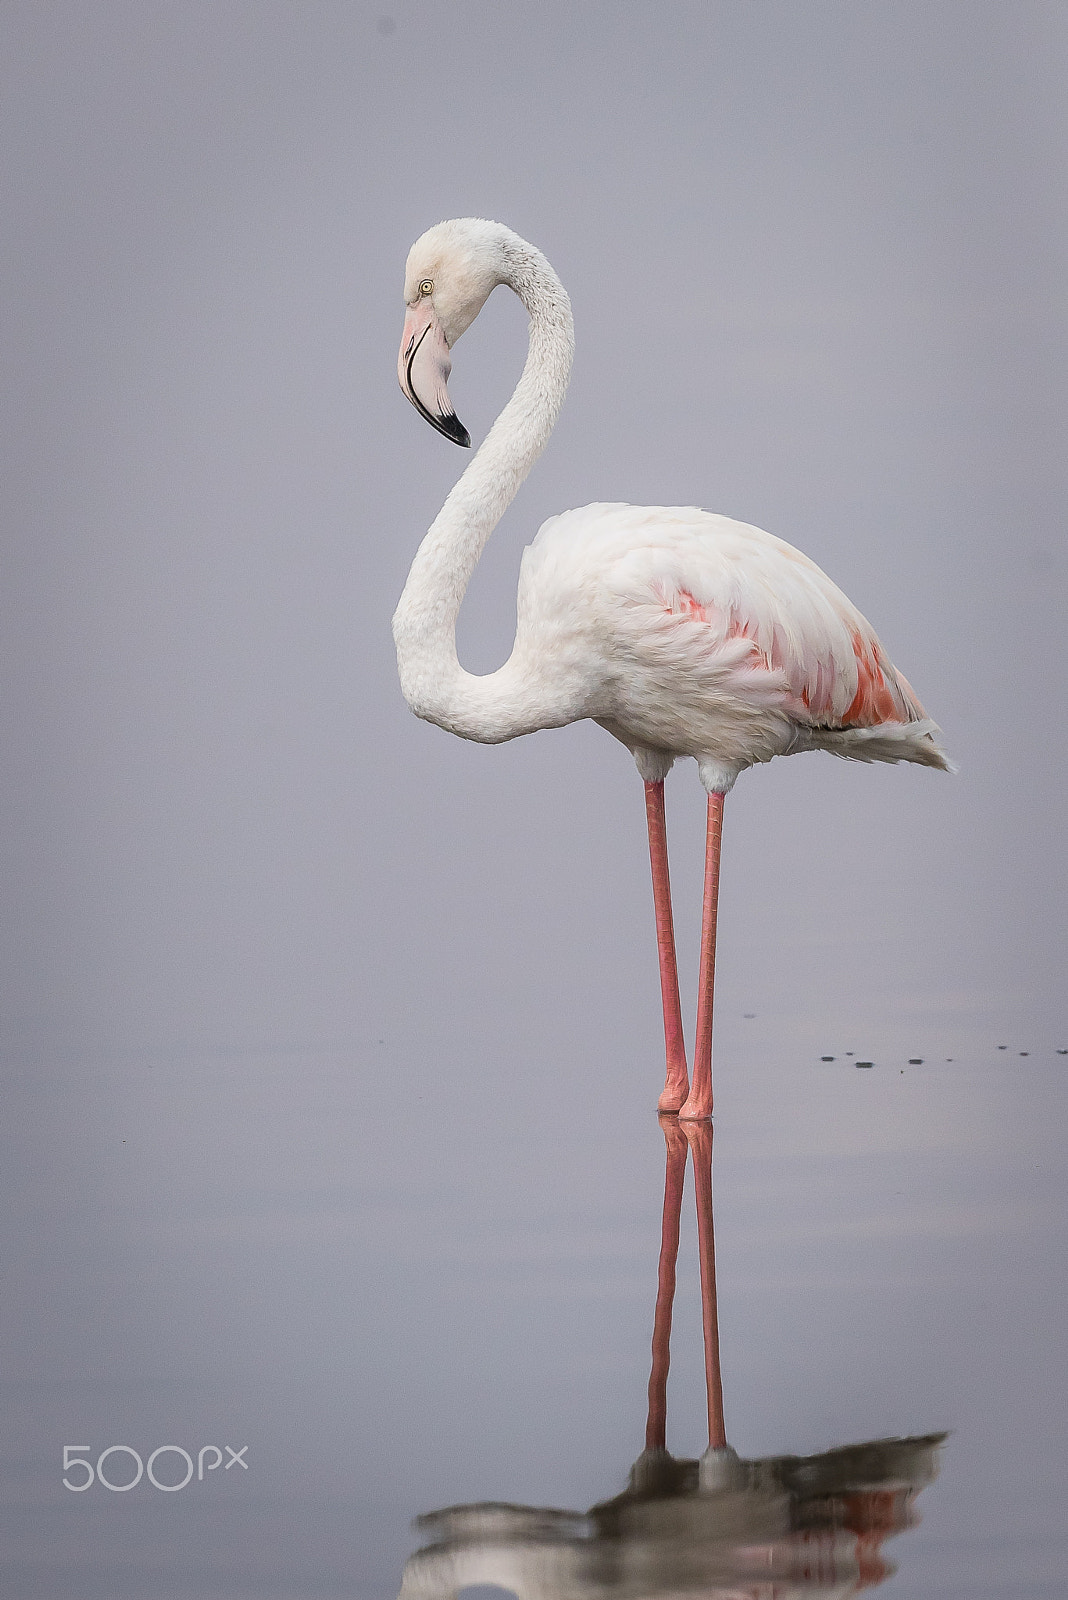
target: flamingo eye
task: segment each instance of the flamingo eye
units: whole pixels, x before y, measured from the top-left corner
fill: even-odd
[[[433,291],[434,285],[432,280],[424,279],[419,283],[419,293],[423,296],[430,295]]]

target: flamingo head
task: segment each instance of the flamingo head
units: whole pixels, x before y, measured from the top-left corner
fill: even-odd
[[[398,365],[400,387],[422,416],[446,437],[465,447],[470,445],[470,436],[455,414],[446,386],[451,369],[450,348],[476,317],[494,287],[508,281],[506,242],[514,237],[506,227],[479,219],[461,219],[440,223],[423,234],[412,247],[406,264],[404,293],[406,314]]]

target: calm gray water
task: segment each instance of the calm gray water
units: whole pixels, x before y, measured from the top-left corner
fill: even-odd
[[[398,1591],[414,1516],[459,1503],[491,1501],[582,1511],[620,1491],[642,1447],[665,1158],[649,1086],[599,1113],[584,1063],[562,1053],[543,1074],[520,1040],[485,1064],[508,1079],[508,1101],[454,1088],[445,1051],[401,1115],[388,1085],[432,1044],[384,1042],[372,1070],[358,1053],[26,1062],[8,1117],[21,1133],[23,1226],[14,1251],[7,1338],[19,1371],[9,1389],[7,1554],[14,1594],[57,1596],[382,1596]],[[1068,1067],[1048,1046],[1025,1057],[991,1048],[917,1066],[880,1051],[870,1070],[755,1043],[720,1064],[714,1188],[727,1438],[746,1459],[815,1454],[836,1445],[949,1430],[940,1476],[917,1500],[923,1524],[887,1542],[899,1596],[1055,1596],[1063,1563],[1064,1122]],[[62,1445],[131,1446],[144,1460],[159,1445],[249,1447],[246,1457],[170,1495],[143,1480],[127,1493],[62,1488]],[[692,1191],[684,1207],[666,1441],[676,1457],[698,1457],[707,1442]],[[103,1470],[116,1483],[133,1476],[133,1457],[112,1455]],[[175,1483],[184,1461],[159,1457],[155,1476]]]
[[[10,0],[0,10],[0,439],[4,582],[0,594],[0,1050],[4,1299],[0,1489],[6,1593],[49,1600],[371,1600],[441,1591],[446,1558],[490,1581],[603,1600],[776,1581],[792,1599],[873,1583],[916,1600],[1043,1600],[1064,1593],[1066,970],[1065,336],[1068,14],[1058,3],[545,0],[535,8],[416,0],[97,0],[89,7]],[[587,725],[485,750],[415,722],[400,700],[388,623],[415,547],[463,463],[461,453],[422,425],[395,385],[403,260],[415,236],[444,215],[496,216],[542,246],[572,292],[578,340],[574,382],[550,446],[483,557],[459,623],[464,664],[487,671],[509,651],[520,548],[548,514],[597,499],[705,506],[767,527],[809,552],[856,601],[944,730],[959,777],[798,758],[744,776],[726,804],[717,999],[715,1211],[725,1427],[748,1474],[706,1507],[681,1467],[673,1493],[615,1503],[643,1446],[664,1180],[659,1000],[641,785],[623,750]],[[694,1463],[707,1443],[693,1189],[683,1203],[666,1440],[678,1461]],[[477,443],[511,390],[525,350],[521,308],[496,294],[455,352],[451,394]],[[693,1017],[704,804],[692,765],[668,779],[668,814],[685,1011]],[[526,1510],[433,1519],[433,1512],[490,1503]]]

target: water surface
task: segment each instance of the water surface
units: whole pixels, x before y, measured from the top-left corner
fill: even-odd
[[[20,1593],[56,1596],[381,1596],[399,1592],[406,1557],[428,1539],[410,1521],[448,1506],[493,1502],[580,1514],[622,1492],[643,1446],[666,1152],[649,1093],[595,1116],[581,1087],[562,1111],[518,1048],[507,1108],[448,1083],[447,1061],[402,1118],[350,1054],[25,1062],[14,1102],[27,1226],[15,1239],[9,1326],[13,1502],[6,1546]],[[923,1520],[882,1547],[898,1595],[1040,1596],[1056,1594],[1065,1527],[1059,1489],[1065,1252],[1059,1176],[1067,1067],[1053,1048],[1023,1057],[991,1047],[984,1057],[855,1067],[847,1057],[720,1063],[715,1162],[715,1226],[725,1422],[729,1442],[746,1461],[823,1456],[841,1446],[948,1432],[939,1474],[914,1504]],[[690,1187],[683,1202],[665,1444],[676,1459],[696,1461],[708,1443],[696,1224]],[[142,1481],[127,1493],[62,1488],[62,1444],[108,1447],[248,1445],[248,1470],[230,1464],[170,1495]],[[104,1470],[120,1481],[131,1459],[114,1456]],[[158,1462],[157,1477],[181,1474],[177,1456]]]

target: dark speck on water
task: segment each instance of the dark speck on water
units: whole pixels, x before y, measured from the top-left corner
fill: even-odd
[[[909,1058],[908,1064],[915,1064],[913,1065],[923,1064],[923,1058]]]
[[[1007,1050],[1007,1045],[1002,1044],[997,1047],[1000,1050]]]
[[[845,1055],[850,1058],[854,1055],[854,1052],[849,1051],[851,1052],[845,1052]]]
[[[1068,1055],[1068,1048],[1059,1048],[1058,1046],[1056,1053],[1060,1055]]]
[[[858,1068],[871,1068],[875,1064],[871,1061],[857,1061],[854,1065]]]
[[[1018,1054],[1025,1057],[1029,1055],[1029,1052],[1025,1051],[1022,1051]]]
[[[821,1061],[826,1062],[831,1062],[835,1060],[835,1057],[832,1055],[825,1055],[821,1057]]]

